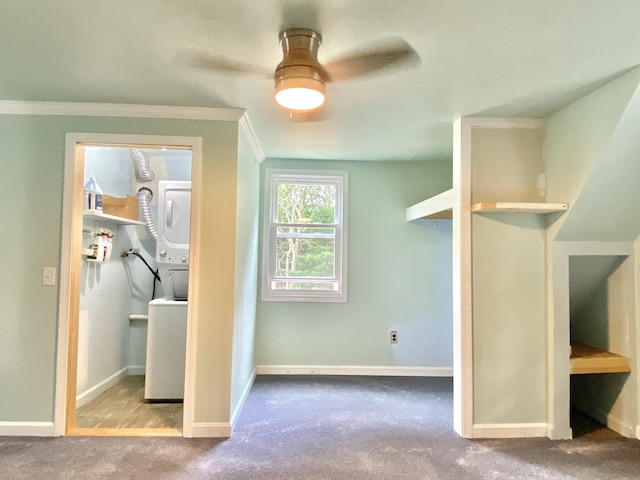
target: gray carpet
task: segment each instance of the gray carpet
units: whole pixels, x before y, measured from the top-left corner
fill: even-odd
[[[57,438],[0,437],[0,478],[4,480],[31,479],[305,479],[452,479],[640,479],[640,441],[621,438],[593,439],[587,436],[568,441],[533,439],[471,441],[460,438],[452,430],[452,408],[451,379],[440,378],[344,377],[288,377],[266,376],[257,378],[231,439],[224,441],[214,439],[69,437]]]

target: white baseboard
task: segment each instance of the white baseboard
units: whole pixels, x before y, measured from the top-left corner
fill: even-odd
[[[145,375],[146,371],[146,366],[144,365],[129,365],[127,368],[127,376],[138,375]]]
[[[200,423],[194,422],[192,426],[192,437],[195,438],[199,437],[224,438],[231,438],[232,428],[231,423]]]
[[[453,377],[453,368],[449,367],[414,367],[392,366],[347,366],[315,365],[258,365],[255,372],[259,375],[350,375],[373,376],[413,376],[436,377]]]
[[[122,379],[126,377],[128,372],[128,367],[122,369],[76,396],[76,408],[83,406],[95,398]]]
[[[230,423],[233,430],[238,417],[242,409],[252,387],[256,377],[256,370],[254,369],[249,378],[242,392],[239,400],[231,416]]]
[[[556,429],[549,426],[547,434],[548,438],[552,440],[568,440],[572,439],[572,431],[570,427],[565,428],[561,429]]]
[[[145,365],[131,365],[126,367],[125,367],[92,387],[77,395],[76,400],[76,408],[83,406],[92,400],[124,378],[131,375],[145,375]]]
[[[510,423],[508,424],[474,424],[473,429],[472,438],[517,438],[540,437],[546,437],[548,434],[548,423]]]
[[[36,436],[47,437],[54,436],[54,422],[0,422],[0,436]]]

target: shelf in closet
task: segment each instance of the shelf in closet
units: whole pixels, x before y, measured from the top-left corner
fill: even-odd
[[[84,211],[83,216],[86,220],[87,218],[91,219],[100,220],[114,223],[120,225],[144,225],[144,223],[139,221],[107,214],[101,212],[95,211]]]
[[[568,204],[564,203],[542,203],[520,202],[482,202],[471,205],[471,212],[480,213],[499,213],[497,212],[509,213],[549,214],[550,213],[563,212],[568,210]]]
[[[451,189],[411,206],[406,209],[406,221],[411,221],[421,219],[452,219],[453,199],[453,190]]]
[[[581,344],[571,344],[570,374],[588,374],[611,373],[623,373],[631,371],[631,362],[630,358],[587,345]]]

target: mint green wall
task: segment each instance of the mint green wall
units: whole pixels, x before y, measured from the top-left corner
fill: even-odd
[[[617,240],[633,240],[640,232],[640,216],[631,214],[630,206],[640,204],[640,191],[637,187],[637,180],[640,176],[640,146],[637,141],[637,133],[640,120],[640,93],[638,87],[640,79],[639,67],[572,104],[549,118],[546,131],[545,156],[547,179],[547,201],[569,203],[570,210],[556,219],[549,229],[550,239],[583,241],[592,240],[610,241]]]
[[[58,266],[62,195],[64,144],[64,134],[60,136],[43,127],[43,123],[32,118],[0,116],[0,162],[3,168],[0,177],[0,217],[4,230],[0,236],[0,292],[0,383],[2,387],[0,398],[0,421],[52,421],[53,403],[57,302],[57,287],[45,287],[41,285],[43,266]]]
[[[633,299],[636,315],[635,321],[633,324],[634,327],[632,331],[636,341],[634,343],[636,357],[635,358],[635,362],[632,366],[633,371],[634,365],[637,372],[640,361],[640,353],[637,339],[640,332],[640,236],[634,241],[633,269],[633,273],[636,287],[633,293]],[[637,424],[640,424],[640,402],[636,399],[640,398],[640,375],[636,375],[636,393],[635,416]]]
[[[2,391],[0,398],[0,422],[49,422],[53,420],[58,296],[58,287],[41,287],[42,266],[60,267],[60,246],[65,134],[70,132],[115,133],[203,137],[201,244],[199,298],[196,365],[195,422],[228,422],[230,409],[231,327],[233,320],[233,284],[230,293],[225,289],[233,275],[235,235],[235,210],[228,200],[236,197],[237,122],[91,117],[0,115],[0,157],[2,164],[0,187],[1,220],[6,232],[0,236],[2,274],[0,278],[0,380]]]
[[[498,213],[475,213],[471,215],[473,340],[473,424],[515,424],[544,423],[546,411],[545,370],[545,289],[545,240],[546,220],[544,216],[504,212]],[[491,201],[536,202],[545,201],[538,195],[537,176],[544,171],[543,156],[544,128],[485,128],[478,126],[471,132],[471,191],[472,203]]]
[[[545,159],[547,175],[547,201],[569,203],[569,211],[562,215],[551,215],[548,229],[546,258],[548,277],[547,303],[548,307],[548,407],[551,438],[568,438],[570,393],[567,375],[569,344],[569,290],[568,257],[581,253],[580,244],[566,246],[563,241],[583,242],[588,241],[614,255],[616,246],[607,247],[613,241],[636,241],[640,228],[640,220],[636,207],[640,202],[640,194],[636,183],[640,175],[640,147],[637,134],[640,121],[640,99],[638,88],[640,81],[640,68],[637,68],[568,106],[550,117],[547,122],[545,148]],[[629,332],[636,332],[638,323],[638,296],[636,292],[633,311],[629,311]],[[637,421],[627,414],[623,421],[630,423]],[[632,335],[629,341],[638,343]]]
[[[545,368],[545,342],[546,338],[545,311],[545,218],[537,215],[501,214],[474,214],[472,218],[473,228],[473,284],[474,424],[501,424],[544,423],[546,411]]]
[[[438,227],[405,222],[405,208],[450,188],[452,179],[451,162],[364,162],[267,159],[262,166],[262,184],[265,168],[282,168],[344,170],[349,171],[348,226],[348,304],[314,303],[258,302],[256,352],[257,365],[421,366],[452,367],[451,236],[450,221],[440,221]],[[399,343],[391,346],[389,339],[389,330],[398,330]]]
[[[259,195],[260,168],[244,131],[240,130],[238,146],[237,207],[235,282],[235,304],[233,350],[233,362],[231,400],[231,408],[232,420],[235,420],[241,406],[242,396],[252,380],[255,369],[254,349],[257,290]]]

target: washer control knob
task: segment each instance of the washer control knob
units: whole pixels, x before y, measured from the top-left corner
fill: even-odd
[[[182,262],[185,263],[187,262],[187,258],[186,256],[182,256],[181,259]]]
[[[165,257],[167,254],[166,250],[160,250],[159,254],[161,257]]]

